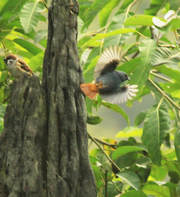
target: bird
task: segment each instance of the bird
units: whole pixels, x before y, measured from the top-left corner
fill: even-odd
[[[130,78],[128,76],[125,72],[115,70],[119,63],[122,58],[122,51],[121,47],[117,46],[113,46],[115,47],[106,48],[100,57],[95,68],[94,72],[94,76],[95,80],[91,83],[84,83],[80,84],[80,88],[83,93],[88,97],[91,99],[95,99],[96,95],[99,94],[103,100],[113,104],[118,104],[123,103],[131,99],[136,96],[136,94],[138,91],[138,86],[136,85],[129,85],[128,82]]]
[[[32,70],[31,69],[23,60],[19,58],[15,55],[14,54],[10,54],[6,56],[4,60],[5,63],[9,72],[11,73],[13,77],[18,78],[22,77],[23,76],[32,76],[33,74]]]

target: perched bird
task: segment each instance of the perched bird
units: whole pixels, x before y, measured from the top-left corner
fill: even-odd
[[[22,76],[32,76],[33,74],[32,70],[29,67],[23,60],[16,57],[15,55],[11,54],[7,56],[4,60],[4,61],[7,66],[8,71],[12,74],[13,77],[18,78]]]
[[[101,55],[95,68],[94,75],[95,81],[91,83],[84,83],[80,85],[80,87],[83,93],[91,99],[94,99],[97,94],[101,94],[100,95],[104,100],[109,102],[112,103],[117,104],[125,102],[135,96],[138,91],[137,86],[138,85],[128,85],[127,83],[129,79],[127,74],[124,72],[120,71],[116,71],[115,69],[119,63],[122,57],[122,51],[120,47],[115,46],[107,49]]]

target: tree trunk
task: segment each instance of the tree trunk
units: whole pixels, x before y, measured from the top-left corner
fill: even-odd
[[[5,128],[3,134],[0,139],[0,196],[19,197],[96,197],[96,189],[92,172],[89,164],[87,144],[86,119],[85,106],[84,99],[79,87],[82,76],[81,75],[76,44],[77,34],[77,21],[78,5],[76,0],[53,0],[51,8],[49,10],[49,17],[48,40],[44,61],[43,74],[43,85],[41,86],[36,76],[22,79],[14,83],[9,103],[6,111],[5,120]]]

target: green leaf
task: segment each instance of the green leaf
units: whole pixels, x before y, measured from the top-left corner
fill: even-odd
[[[132,127],[126,127],[126,128],[120,131],[116,134],[116,138],[122,138],[137,137],[141,137],[142,133],[142,128]]]
[[[109,37],[121,34],[132,33],[132,32],[136,32],[136,30],[131,28],[120,28],[122,29],[118,29],[107,33],[99,33],[95,35],[97,36],[95,36],[85,43],[82,47],[93,46],[96,44],[97,45],[99,40]],[[100,46],[100,41],[99,44]]]
[[[34,72],[42,72],[42,68],[44,53],[44,51],[43,51],[39,53],[38,54],[33,56],[33,57],[29,59],[28,65],[31,67]]]
[[[126,154],[119,157],[115,160],[116,164],[121,168],[130,167],[136,163],[138,155],[138,152],[130,152]],[[124,146],[136,146],[137,144],[135,138],[130,137],[130,138],[127,139],[129,140],[121,140],[118,144],[117,146],[119,147]]]
[[[83,74],[84,74],[85,82],[89,82],[93,81],[94,77],[94,69],[98,60],[99,57],[98,56],[93,59],[92,60],[90,64],[88,66],[84,71]]]
[[[15,0],[11,1],[3,0],[0,2],[2,3],[1,7],[3,4],[3,8],[2,6],[1,9],[0,15],[3,16],[3,14],[7,13],[8,11],[12,13],[12,14],[16,13],[20,10],[23,5],[27,0]]]
[[[170,129],[171,122],[168,111],[167,106],[164,102],[163,105],[162,103],[159,109],[159,115],[160,131],[160,144],[162,144],[165,139],[166,136]]]
[[[175,134],[174,144],[177,158],[180,163],[180,130],[178,129]]]
[[[26,40],[20,39],[14,39],[13,41],[17,44],[19,45],[34,55],[36,55],[41,52],[42,52],[42,49],[41,49],[37,47],[33,44],[30,42]]]
[[[145,149],[145,148],[138,146],[121,146],[117,148],[112,154],[112,159],[115,160],[119,158],[119,157],[131,152],[133,152],[144,151]]]
[[[176,31],[174,30],[180,29],[180,18],[175,18],[174,20],[173,18],[169,25],[171,30]]]
[[[102,105],[110,109],[111,109],[116,112],[121,114],[124,119],[126,120],[128,125],[130,124],[129,118],[125,111],[119,106],[118,105],[105,102],[102,102]]]
[[[140,57],[132,59],[127,62],[124,62],[126,63],[119,65],[121,66],[118,66],[117,70],[120,70],[125,72],[128,73],[134,72],[134,71],[138,65],[140,65],[142,62]]]
[[[7,2],[6,0],[1,0],[0,3],[0,12],[4,6]]]
[[[88,55],[87,59],[86,56],[84,59],[84,54],[82,55],[81,60],[82,62],[86,62],[85,63],[83,66],[83,72],[84,74],[88,72],[92,69],[94,69],[94,68],[99,57],[100,49],[101,48],[93,48]],[[87,54],[89,52],[85,51],[83,52]],[[86,78],[85,79],[86,81]]]
[[[133,188],[137,190],[139,189],[141,184],[140,185],[140,180],[138,176],[133,172],[129,171],[124,171],[126,172],[121,172],[116,175],[119,177],[129,185],[133,187]]]
[[[121,195],[121,197],[148,197],[141,191],[136,191],[132,190],[134,191],[129,191]]]
[[[158,110],[152,109],[152,110],[148,112],[145,119],[144,124],[143,132],[142,141],[147,148],[151,157],[151,158],[154,163],[159,165],[161,161],[160,144],[160,132],[159,117]]]
[[[121,2],[118,0],[111,0],[110,2],[109,0],[109,4],[108,2],[100,12],[99,15],[100,25],[101,27],[106,25],[107,21],[109,17],[112,12],[112,10]]]
[[[168,171],[166,167],[164,166],[162,166],[152,165],[151,172],[150,176],[154,178],[155,178],[156,181],[163,181],[166,177],[168,175]]]
[[[118,195],[123,186],[122,182],[118,181],[114,182],[115,181],[111,182],[108,182],[107,189],[107,196],[109,197],[113,197],[117,196],[117,193]]]
[[[144,144],[147,148],[149,153],[152,160],[155,164],[160,165],[161,161],[161,157],[160,146],[164,139],[167,132],[168,132],[170,123],[168,112],[165,106],[160,102],[157,107],[153,107],[152,109],[147,112],[144,123],[143,133],[142,140]]]
[[[163,5],[167,2],[163,0],[151,0],[151,3],[149,7],[147,7],[149,8],[145,10],[145,14],[156,15],[156,13],[159,12],[157,11],[163,7],[161,6],[165,6]]]
[[[8,72],[7,71],[4,71],[0,72],[0,82],[4,82],[7,78],[8,76]]]
[[[140,46],[139,49],[141,54],[140,55],[141,59],[141,63],[137,66],[131,78],[131,81],[129,81],[133,84],[137,84],[139,87],[144,85],[148,78],[150,69],[151,69],[151,59],[155,50],[156,46],[155,48],[155,41],[150,39],[148,40],[144,40]]]
[[[93,2],[86,0],[80,0],[78,1],[80,5],[79,8],[79,15],[82,20],[86,20],[85,19],[87,12],[87,11],[91,6]]]
[[[135,126],[139,126],[144,120],[146,115],[146,112],[140,112],[136,117],[134,122],[135,124]]]
[[[143,192],[148,195],[152,195],[156,197],[170,197],[170,192],[168,187],[166,186],[160,185],[162,186],[151,183],[147,183],[143,188]]]
[[[158,71],[166,75],[170,78],[175,79],[173,80],[179,81],[180,77],[180,71],[176,69],[171,68],[167,66],[158,66],[157,69]]]
[[[180,50],[176,49],[173,50],[166,47],[158,47],[153,55],[152,64],[155,66],[163,65],[164,64],[169,65],[174,67],[178,67],[178,64],[180,60]],[[157,69],[160,67],[156,67]]]
[[[20,13],[20,20],[21,24],[23,27],[25,32],[28,33],[33,30],[37,26],[39,19],[40,15],[41,17],[40,13],[43,9],[44,8],[42,4],[41,4],[39,0],[34,1],[36,2],[27,2],[23,7]]]
[[[109,1],[110,0],[94,0],[92,4],[91,4],[87,10],[86,9],[83,15],[81,15],[84,22],[84,26],[83,29],[88,27],[93,20],[100,11]]]
[[[121,9],[125,9],[128,5],[129,7],[129,3],[130,4],[134,1],[132,0],[125,0],[121,6]]]
[[[174,151],[171,153],[172,154],[167,156],[166,154],[166,158],[167,158],[165,162],[166,162],[166,165],[168,169],[168,172],[176,172],[179,176],[180,178],[180,168],[179,161],[175,160],[176,158],[173,153],[174,153]]]
[[[89,157],[91,165],[92,168],[96,179],[97,180],[96,185],[98,189],[103,185],[103,175],[104,175],[100,167],[97,165],[98,161],[96,157],[97,156],[94,156],[90,155]],[[101,165],[99,162],[100,166],[101,166]]]
[[[153,24],[152,20],[153,16],[147,15],[135,15],[133,16],[132,16],[128,18],[127,19],[124,24],[124,25],[129,26],[133,26],[140,25],[149,26],[153,25]]]
[[[82,37],[78,40],[78,46],[79,50],[82,50],[82,46],[88,41],[92,38],[91,37],[86,35]]]
[[[178,7],[179,9],[179,0],[172,0],[174,1],[169,1],[169,2],[171,9],[176,10]],[[161,1],[162,1],[163,0],[161,0]]]
[[[21,28],[20,22],[19,19],[19,14],[20,10],[22,7],[28,0],[15,0],[11,1],[7,0],[1,0],[2,6],[4,7],[0,7],[0,30],[1,28],[0,35],[0,40],[2,40],[10,33],[12,29],[17,28]]]
[[[101,121],[102,123],[102,118],[98,116],[88,115],[87,119],[87,123],[90,124],[95,125],[100,123]]]

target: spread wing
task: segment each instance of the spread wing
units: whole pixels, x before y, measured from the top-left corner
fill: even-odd
[[[111,47],[107,49],[105,49],[105,50],[100,57],[97,64],[95,68],[94,75],[95,79],[101,75],[101,74],[105,74],[105,73],[113,71],[117,66],[119,63],[122,57],[122,49],[118,46],[113,46],[115,47]]]
[[[33,73],[31,69],[29,67],[22,59],[18,59],[18,63],[19,69],[23,72],[25,72],[29,74],[30,75],[34,74]]]
[[[127,100],[131,100],[135,95],[136,97],[136,93],[138,92],[137,86],[138,87],[137,85],[127,85],[125,86],[120,88],[116,93],[112,94],[101,94],[102,99],[103,99],[108,102],[110,103],[117,104],[123,103],[127,101]]]

